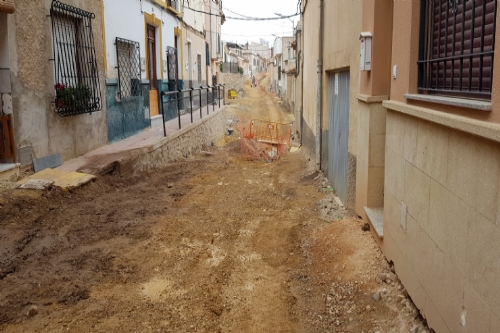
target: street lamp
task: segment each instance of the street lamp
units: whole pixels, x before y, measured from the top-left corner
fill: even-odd
[[[280,13],[276,12],[277,13],[273,13],[277,16],[289,19],[292,23],[292,31],[293,33],[295,29],[294,26],[294,21],[288,17],[283,17],[285,16]]]

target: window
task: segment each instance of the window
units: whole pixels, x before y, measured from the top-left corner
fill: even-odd
[[[118,74],[119,94],[120,98],[136,96],[141,96],[140,83],[141,76],[140,57],[140,47],[138,42],[136,42],[120,38],[116,38],[115,46],[116,45],[118,69]]]
[[[209,66],[211,65],[210,60],[210,54],[209,45],[210,44],[206,43],[206,65]]]
[[[52,24],[52,38],[54,70],[55,108],[59,115],[63,117],[99,111],[102,109],[102,103],[94,43],[92,31],[92,21],[95,17],[94,13],[88,12],[65,4],[58,1],[53,1],[50,13]]]
[[[421,0],[421,16],[419,66],[419,79],[418,86],[421,91],[465,97],[472,97],[486,99],[490,99],[492,90],[495,29],[497,6],[497,0],[441,0],[429,1]]]
[[[201,56],[199,53],[197,56],[197,60],[198,76],[198,82],[201,82],[202,80],[202,63]]]
[[[278,66],[278,80],[281,80],[281,66]]]

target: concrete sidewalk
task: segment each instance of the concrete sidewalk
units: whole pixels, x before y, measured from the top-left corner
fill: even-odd
[[[153,128],[149,128],[131,137],[99,148],[89,152],[84,155],[64,162],[58,169],[64,171],[77,171],[82,173],[95,175],[110,172],[117,168],[125,162],[133,160],[139,155],[151,153],[163,147],[173,140],[178,138],[216,117],[220,117],[226,107],[221,104],[221,107],[215,106],[215,112],[212,104],[209,108],[209,115],[207,115],[207,107],[202,108],[202,117],[200,117],[200,110],[192,111],[193,122],[191,122],[191,113],[181,116],[181,129],[179,129],[179,122],[178,118],[173,119],[165,122],[165,127],[167,136],[164,138],[164,131],[162,126]],[[186,151],[198,150],[195,147],[190,147]],[[224,133],[225,128],[218,131]],[[119,172],[124,173],[123,167]],[[133,170],[127,170],[128,173]]]

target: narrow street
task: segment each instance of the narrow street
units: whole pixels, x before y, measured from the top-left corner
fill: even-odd
[[[52,190],[40,194],[4,188],[0,193],[0,332],[205,332],[209,333],[278,332],[312,333],[317,332],[395,333],[408,332],[417,325],[421,332],[427,332],[420,316],[373,239],[356,215],[339,207],[325,178],[311,167],[301,149],[286,154],[272,163],[241,158],[238,132],[203,152],[150,173],[127,177],[108,174],[81,188],[68,192]],[[255,118],[288,123],[294,119],[278,102],[276,95],[266,92],[269,79],[265,77],[257,89],[246,85],[247,97],[229,101],[225,116],[241,124]]]

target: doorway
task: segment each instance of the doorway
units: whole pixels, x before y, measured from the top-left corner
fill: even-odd
[[[147,24],[147,36],[148,44],[147,48],[148,66],[148,71],[150,94],[150,115],[151,117],[159,115],[158,98],[158,91],[157,68],[157,63],[156,40],[156,28],[152,25]]]
[[[328,145],[328,179],[333,186],[336,193],[344,205],[347,205],[348,193],[347,183],[348,173],[348,145],[349,123],[349,90],[350,74],[348,70],[330,75],[329,118]]]
[[[187,45],[188,51],[188,70],[189,86],[190,88],[193,87],[193,83],[192,82],[193,78],[192,67],[192,55],[191,44],[189,41]]]

